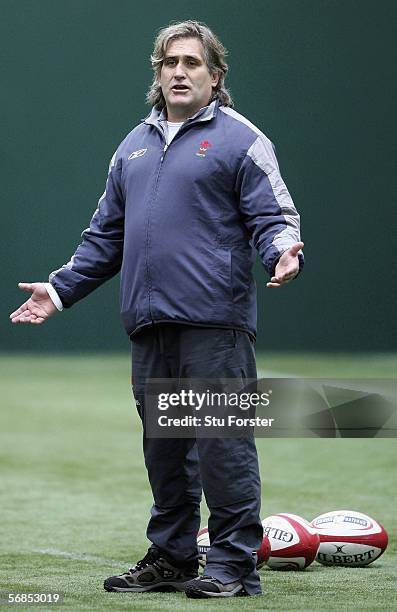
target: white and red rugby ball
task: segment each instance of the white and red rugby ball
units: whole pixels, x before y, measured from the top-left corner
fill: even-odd
[[[316,558],[319,563],[329,566],[359,567],[367,565],[381,556],[388,544],[388,535],[383,526],[371,517],[356,511],[344,510],[339,510],[325,513],[312,520],[311,524],[318,531],[320,538],[320,546]]]
[[[266,563],[271,569],[278,570],[302,570],[309,566],[315,559],[320,542],[319,536],[316,530],[303,518],[297,515],[288,513],[282,513],[266,517],[262,522],[265,537],[267,535],[270,541],[271,549],[271,553],[269,558]]]
[[[199,563],[203,568],[206,563],[206,555],[210,547],[210,540],[209,536],[208,527],[206,526],[199,530],[197,537],[197,544],[199,556]]]
[[[270,541],[267,535],[264,535],[263,537],[261,546],[257,552],[257,562],[256,566],[259,570],[268,560],[270,556],[271,552],[271,546]]]
[[[210,547],[210,540],[209,536],[208,527],[204,526],[198,533],[197,538],[197,543],[199,554],[199,563],[203,568],[206,563],[206,555]],[[257,551],[257,562],[256,566],[258,570],[264,565],[269,557],[271,549],[269,539],[264,535],[260,549]]]

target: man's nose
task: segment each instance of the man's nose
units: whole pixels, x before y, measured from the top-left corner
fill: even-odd
[[[175,67],[174,76],[177,78],[183,78],[185,77],[185,73],[183,64],[182,62],[178,62]]]

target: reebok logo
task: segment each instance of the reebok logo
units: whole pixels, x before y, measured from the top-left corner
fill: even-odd
[[[129,155],[128,159],[130,160],[135,159],[142,156],[147,152],[147,148],[143,149],[141,149],[133,152]]]

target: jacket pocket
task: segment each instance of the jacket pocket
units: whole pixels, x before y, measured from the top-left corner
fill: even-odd
[[[211,262],[210,266],[211,270],[211,283],[213,288],[214,302],[223,304],[223,311],[225,311],[225,307],[229,304],[231,313],[233,301],[232,278],[232,258],[230,249],[216,247],[211,254]]]

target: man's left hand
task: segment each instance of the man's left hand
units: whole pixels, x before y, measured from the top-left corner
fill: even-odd
[[[299,273],[299,265],[298,252],[303,248],[304,244],[303,242],[297,242],[291,246],[288,250],[283,253],[278,262],[275,268],[275,274],[266,285],[269,288],[278,288],[293,279]]]

